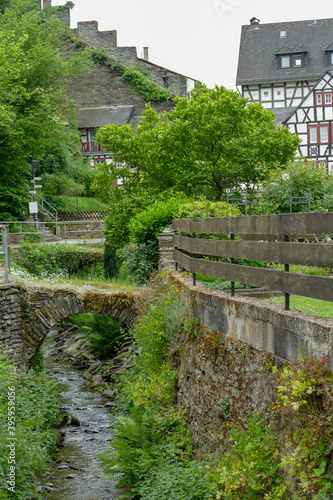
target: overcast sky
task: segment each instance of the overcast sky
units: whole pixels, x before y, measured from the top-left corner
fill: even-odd
[[[149,59],[154,63],[201,81],[211,87],[215,85],[223,85],[229,88],[235,88],[237,65],[241,26],[249,23],[249,19],[255,16],[265,23],[301,20],[310,20],[333,17],[333,7],[332,0],[311,1],[303,0],[281,0],[274,2],[267,0],[168,0],[163,2],[159,0],[73,0],[75,6],[71,11],[72,27],[76,27],[77,22],[96,20],[99,24],[99,30],[118,30],[118,46],[137,46],[138,57],[142,57],[142,47],[149,46]],[[52,0],[52,5],[62,5],[66,0]]]

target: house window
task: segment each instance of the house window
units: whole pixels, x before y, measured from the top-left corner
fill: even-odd
[[[320,143],[327,143],[328,141],[328,125],[321,125],[320,128]]]
[[[325,52],[327,53],[327,64],[329,65],[333,65],[333,51],[329,51]]]
[[[99,164],[105,163],[106,161],[106,159],[104,158],[98,157],[100,158],[94,158],[94,165]]]
[[[279,66],[281,69],[286,68],[290,68],[303,67],[304,65],[304,55],[300,54],[296,55],[281,55],[279,58]]]
[[[281,59],[281,68],[289,68],[290,66],[290,56],[282,56]]]
[[[328,92],[316,92],[315,97],[315,101],[317,106],[332,106],[333,99],[332,96],[332,91]]]
[[[310,126],[309,130],[310,132],[310,143],[312,144],[316,144],[317,142],[317,126]]]
[[[328,105],[332,104],[332,93],[325,93],[325,104]]]
[[[280,38],[286,38],[286,31],[280,31]]]
[[[293,56],[292,59],[292,63],[293,67],[302,67],[302,56]]]
[[[328,130],[329,125],[327,124],[319,124],[317,125],[310,125],[308,131],[309,140],[309,144],[327,144],[329,141],[329,128]]]

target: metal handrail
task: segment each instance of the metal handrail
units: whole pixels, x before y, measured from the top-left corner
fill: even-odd
[[[5,225],[1,225],[0,224],[3,247],[3,252],[0,252],[0,255],[4,255],[5,275],[5,282],[8,283],[9,281],[10,258],[9,252],[9,248],[8,244],[9,240],[9,229]]]
[[[38,205],[38,206],[42,209],[40,210],[45,212],[51,217],[55,220],[56,228],[56,233],[57,235],[58,217],[58,213],[57,209],[43,198],[37,193],[36,194],[36,198]],[[55,213],[53,213],[44,206],[47,205],[51,208],[50,209]]]

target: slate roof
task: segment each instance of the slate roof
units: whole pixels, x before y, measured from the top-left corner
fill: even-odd
[[[80,108],[78,110],[78,126],[81,128],[96,128],[110,124],[117,124],[122,125],[131,122],[133,111],[134,106],[129,105],[127,106],[116,106],[102,107]]]
[[[246,25],[242,28],[236,85],[244,84],[311,79],[318,79],[328,68],[326,51],[331,49],[333,42],[333,19],[327,19],[274,23],[270,24]],[[276,53],[281,53],[281,48],[288,52],[297,52],[306,51],[306,67],[300,67],[277,69]],[[286,32],[286,38],[279,37],[281,30]]]

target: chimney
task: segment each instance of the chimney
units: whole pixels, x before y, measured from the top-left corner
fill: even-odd
[[[143,47],[143,59],[147,61],[149,60],[149,56],[148,51],[149,53],[149,48],[147,47]]]
[[[250,19],[250,24],[253,25],[259,25],[260,21],[258,18],[254,17]]]

